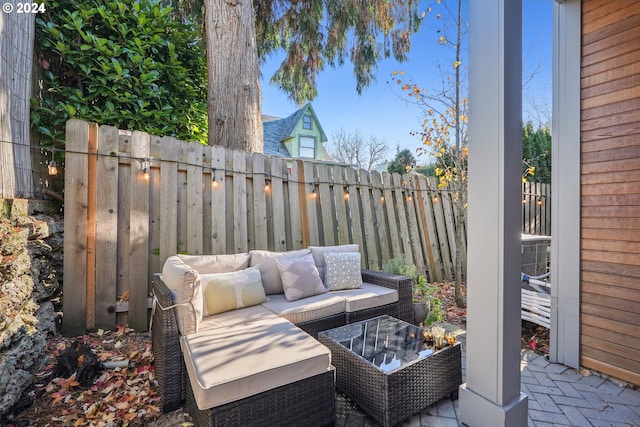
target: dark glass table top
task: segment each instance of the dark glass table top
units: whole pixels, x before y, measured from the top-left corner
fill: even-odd
[[[390,372],[415,361],[429,356],[434,353],[433,342],[426,342],[423,336],[423,329],[416,326],[389,316],[385,315],[329,330],[320,333],[335,341],[352,352],[360,356],[379,369],[384,372]]]

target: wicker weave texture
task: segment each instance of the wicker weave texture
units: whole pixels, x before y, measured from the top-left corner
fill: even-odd
[[[266,427],[325,426],[335,424],[335,371],[332,366],[330,371],[305,379],[234,402],[206,410],[198,409],[191,388],[187,389],[187,408],[194,422],[197,427],[211,426],[240,427]]]
[[[367,270],[362,270],[363,281],[381,286],[387,287],[398,291],[398,311],[397,316],[392,316],[409,323],[413,323],[412,290],[413,292],[413,279],[409,277],[395,275],[390,273]]]
[[[181,407],[185,397],[184,395],[186,379],[186,372],[179,343],[179,335],[176,318],[172,309],[163,310],[159,307],[155,307],[153,315],[151,328],[152,349],[154,356],[154,372],[158,382],[162,409],[164,413],[169,412]],[[152,280],[152,284],[155,296],[162,307],[171,307],[172,303],[170,291],[157,274]]]
[[[364,410],[386,427],[392,426],[443,398],[449,395],[455,395],[462,380],[460,343],[449,347],[394,371],[385,373],[345,347],[320,333],[318,339],[332,351],[332,363],[336,368],[336,386]]]

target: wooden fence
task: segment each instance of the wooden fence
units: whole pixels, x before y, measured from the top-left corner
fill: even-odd
[[[0,198],[12,199],[33,197],[33,185],[31,171],[30,134],[30,99],[32,95],[32,69],[35,26],[35,18],[34,14],[0,13],[0,177]]]
[[[425,273],[429,281],[452,280],[456,225],[452,213],[452,205],[446,192],[436,191],[436,182],[422,176],[368,172],[348,166],[267,156],[178,141],[174,138],[151,136],[142,132],[124,132],[112,127],[72,120],[67,123],[65,164],[64,332],[70,336],[93,329],[115,327],[120,311],[126,311],[129,327],[146,330],[151,274],[160,271],[166,258],[178,252],[193,254],[237,253],[255,249],[282,251],[302,248],[311,245],[360,244],[363,268],[379,270],[388,259],[403,256]]]
[[[551,185],[541,183],[527,182],[522,185],[523,200],[522,219],[522,232],[525,234],[551,236]]]

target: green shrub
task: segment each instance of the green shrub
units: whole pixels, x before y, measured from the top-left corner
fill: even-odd
[[[173,19],[170,8],[161,7],[156,0],[143,0],[132,2],[117,0],[56,0],[47,4],[47,13],[36,18],[36,41],[39,61],[42,67],[43,89],[39,98],[32,100],[31,118],[34,130],[40,134],[43,141],[64,140],[65,122],[71,118],[112,125],[121,129],[143,130],[152,134],[174,136],[180,139],[206,141],[207,130],[206,89],[206,59],[197,29],[190,25]]]
[[[429,315],[425,321],[425,324],[429,325],[434,322],[441,322],[444,318],[444,313],[441,300],[437,296],[437,285],[428,283],[425,277],[419,273],[418,269],[414,264],[409,264],[404,257],[400,257],[391,259],[384,263],[383,267],[383,271],[394,274],[411,277],[415,280],[412,291],[412,298],[413,302],[421,302],[428,303],[430,308]]]
[[[383,271],[394,274],[411,277],[417,279],[419,275],[418,270],[416,266],[412,264],[408,264],[407,260],[402,255],[401,257],[389,259],[388,261],[383,264]]]

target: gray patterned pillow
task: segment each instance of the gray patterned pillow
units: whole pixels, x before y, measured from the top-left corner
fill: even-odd
[[[325,282],[326,287],[330,291],[348,289],[357,289],[362,287],[361,262],[361,257],[360,253],[354,252],[331,252],[323,254],[326,263]]]
[[[303,257],[297,258],[276,258],[276,263],[280,272],[285,296],[286,300],[293,301],[327,292],[314,261],[313,256],[310,254]]]

